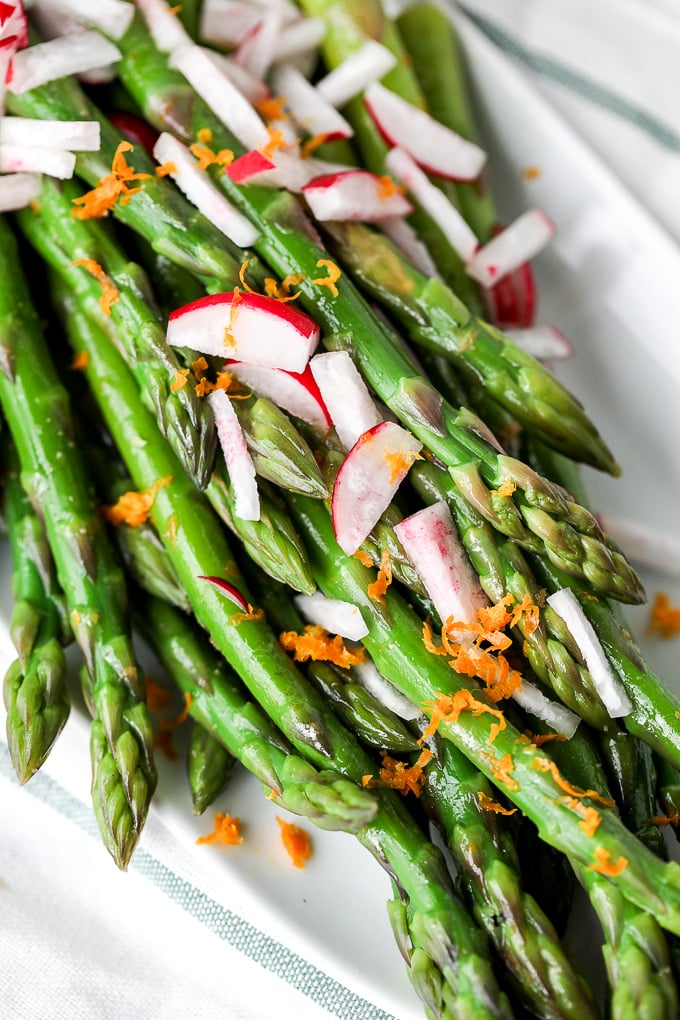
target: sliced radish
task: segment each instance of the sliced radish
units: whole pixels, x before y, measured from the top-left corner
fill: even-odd
[[[221,121],[247,149],[255,149],[267,144],[269,137],[266,127],[255,110],[223,70],[219,68],[203,49],[193,44],[180,47],[173,52],[169,63],[180,71]]]
[[[288,62],[314,51],[322,44],[326,31],[326,25],[322,18],[315,17],[302,19],[284,28],[277,41],[274,52],[274,62]]]
[[[622,549],[626,557],[639,564],[675,577],[680,577],[680,541],[665,531],[654,529],[635,521],[611,514],[597,514],[598,520],[603,530],[607,532]]]
[[[26,207],[33,201],[38,199],[41,189],[41,176],[37,174],[25,173],[18,173],[4,176],[0,176],[0,212],[5,212]]]
[[[622,683],[613,672],[592,626],[586,617],[580,604],[571,589],[564,588],[548,596],[547,601],[550,606],[564,622],[581,652],[594,686],[602,702],[612,718],[627,716],[632,710],[632,704]]]
[[[328,141],[352,137],[353,131],[351,126],[323,96],[298,70],[291,66],[283,66],[275,69],[272,76],[272,86],[276,94],[285,98],[286,105],[298,124],[302,128],[311,136],[325,135]]]
[[[276,164],[257,150],[252,150],[239,157],[225,169],[225,174],[233,181],[238,184],[243,184],[256,178],[261,181],[263,176],[276,169]]]
[[[295,373],[263,366],[234,361],[229,361],[226,365],[227,370],[245,386],[273,401],[276,405],[322,432],[327,432],[332,423],[319,389],[308,365],[302,373]]]
[[[262,17],[262,12],[257,6],[242,0],[205,0],[201,10],[199,35],[201,40],[215,46],[230,49],[238,45],[259,22]]]
[[[231,82],[241,94],[253,105],[269,97],[271,93],[265,82],[255,76],[251,72],[235,63],[231,58],[209,49],[203,47],[202,51],[205,55]]]
[[[217,188],[206,171],[201,169],[188,148],[173,136],[164,132],[159,137],[154,147],[153,155],[160,164],[171,164],[173,168],[169,173],[185,196],[223,233],[239,247],[246,247],[255,243],[259,236],[259,231],[228,200]]]
[[[542,251],[555,235],[556,229],[552,221],[539,209],[531,209],[522,215],[496,237],[479,249],[469,261],[467,267],[468,274],[486,288],[493,287],[500,280]]]
[[[256,77],[262,79],[266,76],[273,61],[276,42],[282,28],[281,18],[276,12],[272,12],[257,23],[240,43],[238,47],[232,55],[233,62],[244,68]]]
[[[427,277],[441,279],[440,275],[435,264],[432,259],[427,248],[420,240],[415,230],[407,220],[400,219],[377,220],[377,226],[391,241],[400,252],[405,255],[411,264]]]
[[[320,221],[353,221],[374,222],[388,218],[403,217],[412,212],[413,207],[394,186],[387,188],[385,180],[365,170],[350,170],[339,173],[330,174],[315,178],[304,187],[302,192],[315,218]]]
[[[332,517],[336,540],[346,555],[352,555],[367,537],[392,499],[414,460],[422,448],[422,443],[400,426],[391,422],[382,422],[363,434],[348,453],[337,475],[332,496]]]
[[[381,416],[366,386],[349,353],[342,351],[317,354],[311,361],[309,366],[342,445],[347,450],[352,449],[360,436],[381,422]]]
[[[255,470],[244,433],[230,399],[224,390],[215,390],[207,397],[214,415],[218,438],[223,452],[234,495],[234,513],[237,518],[254,521],[260,520],[260,503]]]
[[[475,180],[481,172],[486,161],[486,153],[478,146],[460,136],[425,112],[376,82],[367,89],[363,99],[378,128],[389,143],[404,150],[422,167],[432,173],[446,178],[463,181]]]
[[[522,329],[506,329],[504,334],[526,353],[540,360],[562,360],[570,358],[574,352],[572,345],[558,328],[549,325]]]
[[[198,575],[198,579],[208,582],[218,589],[222,594],[244,612],[249,613],[250,607],[247,601],[238,589],[233,585],[221,578],[213,576]]]
[[[12,60],[11,71],[11,79],[7,86],[12,93],[21,94],[53,80],[69,75],[96,69],[104,65],[117,62],[122,56],[115,45],[95,31],[85,31],[75,35],[65,36],[32,46],[15,54]]]
[[[316,87],[327,102],[336,107],[342,107],[352,98],[374,84],[396,65],[397,59],[391,51],[381,44],[373,40],[368,40],[333,70],[318,82]]]
[[[99,30],[108,36],[115,39],[122,37],[127,30],[134,16],[134,6],[121,0],[58,0],[49,0],[49,6],[58,12],[72,17],[76,22]]]
[[[42,173],[60,179],[67,179],[72,178],[75,170],[76,158],[74,154],[62,149],[50,149],[36,146],[22,145],[0,144],[0,173],[28,172],[33,173]]]
[[[379,672],[372,660],[367,659],[352,668],[352,672],[364,688],[375,697],[384,707],[389,709],[402,719],[410,721],[418,718],[421,714],[420,709]]]
[[[489,319],[501,329],[508,328],[523,329],[533,327],[537,301],[536,288],[533,270],[529,262],[525,262],[519,267],[492,287],[484,291]]]
[[[190,45],[192,41],[175,12],[165,0],[135,0],[137,6],[141,12],[156,46],[161,52],[170,53],[181,46]]]
[[[19,0],[10,0],[0,4],[0,43],[12,52],[25,48],[29,44],[28,31],[28,25],[23,3]]]
[[[0,145],[22,145],[78,151],[99,151],[101,144],[100,136],[101,129],[98,121],[77,121],[43,120],[13,116],[0,117]]]
[[[579,716],[564,706],[550,699],[537,687],[532,683],[523,679],[521,686],[511,694],[512,699],[525,710],[543,721],[555,731],[569,739],[574,735],[581,721]]]
[[[406,518],[394,527],[394,531],[417,572],[442,621],[452,618],[459,623],[470,623],[476,620],[478,611],[489,604],[461,541],[448,505],[442,500]]]
[[[294,598],[294,603],[300,613],[307,622],[318,625],[333,634],[337,634],[351,641],[359,641],[368,634],[368,629],[358,607],[345,601],[329,598],[318,591],[310,596],[297,594]]]
[[[151,155],[155,145],[160,133],[146,121],[137,115],[126,111],[116,111],[109,115],[110,121],[126,139],[143,148]]]
[[[466,263],[478,249],[478,239],[462,215],[441,190],[431,182],[412,157],[403,149],[395,147],[388,153],[385,161],[388,168],[396,178],[403,183],[418,205],[425,210],[442,231],[454,249]]]
[[[271,12],[276,13],[283,23],[287,25],[298,21],[302,18],[299,8],[288,0],[253,0],[255,6],[260,9],[266,15]]]
[[[239,294],[237,302],[232,309],[233,291],[202,298],[173,312],[168,323],[167,339],[172,346],[187,347],[209,355],[233,357],[238,360],[296,372],[303,371],[318,342],[320,328],[309,316],[288,304],[269,297],[249,293]]]

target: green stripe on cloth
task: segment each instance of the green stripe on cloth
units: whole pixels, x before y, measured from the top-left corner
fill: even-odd
[[[150,881],[171,900],[204,925],[219,938],[283,980],[339,1020],[397,1020],[393,1016],[375,1006],[345,986],[207,895],[198,888],[179,876],[143,848],[137,848],[130,867]],[[48,775],[39,772],[25,788],[25,792],[58,812],[89,836],[99,840],[96,822],[90,807],[75,797]],[[0,777],[10,780],[16,780],[7,745],[0,740]]]
[[[673,153],[680,153],[680,137],[655,118],[610,90],[553,59],[536,53],[528,49],[490,20],[470,10],[463,5],[466,15],[494,44],[534,72],[556,83],[591,103],[633,125],[653,138],[659,145]]]

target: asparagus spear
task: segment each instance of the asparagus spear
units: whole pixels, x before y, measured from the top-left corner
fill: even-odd
[[[143,686],[124,617],[125,587],[88,487],[82,461],[74,447],[68,401],[49,359],[25,280],[21,274],[17,245],[5,221],[0,222],[0,343],[5,371],[0,377],[0,401],[19,454],[23,482],[34,505],[40,509],[56,565],[59,582],[65,594],[75,636],[85,656],[97,713],[92,725],[93,800],[99,826],[105,844],[120,867],[126,867],[142,827],[156,778],[153,762],[151,725],[143,698]]]
[[[66,662],[62,648],[71,638],[66,606],[56,578],[54,565],[42,522],[28,500],[21,484],[16,452],[11,441],[5,438],[7,453],[7,473],[4,479],[4,509],[12,553],[12,585],[14,600],[10,622],[10,634],[19,658],[10,665],[4,680],[4,699],[7,710],[7,740],[13,764],[21,783],[25,783],[43,764],[69,715],[70,702],[66,685]]]
[[[187,771],[194,813],[201,814],[212,804],[225,788],[238,763],[237,759],[230,754],[220,741],[199,723],[194,722],[190,732],[187,759]]]

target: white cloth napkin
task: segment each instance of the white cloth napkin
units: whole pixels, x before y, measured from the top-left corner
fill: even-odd
[[[198,854],[193,845],[198,823],[181,821],[181,811],[161,787],[159,807],[153,810],[129,874],[119,874],[98,842],[89,802],[89,767],[85,718],[77,714],[69,723],[44,770],[23,790],[14,781],[5,743],[0,742],[0,1016],[20,1020],[126,1020],[133,1017],[148,1020],[213,1020],[321,1020],[330,1016],[350,1020],[408,1020],[422,1015],[390,940],[387,922],[373,929],[373,905],[385,901],[389,889],[376,868],[374,885],[354,893],[367,900],[371,926],[362,925],[340,942],[347,967],[315,950],[314,925],[331,922],[305,913],[305,881],[318,890],[326,880],[350,911],[352,890],[342,885],[342,875],[321,872],[327,839],[349,841],[339,856],[327,858],[360,869],[349,837],[320,835],[320,865],[307,876],[294,874],[273,851],[259,849],[260,878],[249,873],[249,892],[238,885],[238,868],[222,868],[211,847]],[[466,12],[499,49],[499,59],[510,58],[669,231],[680,237],[680,204],[677,191],[680,167],[680,64],[680,0],[464,0]],[[260,903],[253,890],[273,872],[277,881],[285,883],[292,910],[290,927]],[[0,628],[0,670],[12,660],[6,628]],[[396,957],[382,973],[377,993],[373,994],[372,978],[385,956]],[[252,785],[238,793],[246,810],[249,795],[262,796]],[[6,594],[0,618],[8,620],[9,604]]]

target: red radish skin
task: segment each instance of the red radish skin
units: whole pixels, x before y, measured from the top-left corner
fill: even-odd
[[[276,164],[257,150],[252,150],[239,157],[225,169],[225,173],[234,183],[241,184],[259,175],[276,169]]]
[[[354,221],[371,222],[407,216],[413,211],[413,206],[396,187],[388,190],[386,182],[373,173],[361,170],[348,170],[315,178],[303,188],[302,192],[315,218],[320,221]]]
[[[240,519],[254,521],[260,520],[261,511],[255,470],[244,433],[230,399],[224,390],[214,390],[207,398],[214,415],[217,434],[222,449],[234,496],[234,516]]]
[[[554,223],[539,209],[530,209],[485,245],[479,248],[469,260],[466,268],[469,275],[484,287],[489,288],[496,286],[499,282],[541,252],[554,237],[556,230]]]
[[[326,432],[333,424],[318,386],[308,364],[303,373],[295,373],[231,360],[226,362],[225,369],[231,372],[236,379],[259,394],[270,399],[282,409],[306,422],[322,432]]]
[[[337,475],[332,495],[332,519],[336,540],[346,555],[352,555],[367,537],[394,496],[414,460],[422,448],[422,443],[400,426],[391,422],[381,422],[360,437],[347,455]]]
[[[198,580],[203,580],[211,584],[216,588],[231,602],[244,612],[248,613],[251,610],[249,604],[237,588],[228,582],[221,578],[213,576],[198,575]]]

